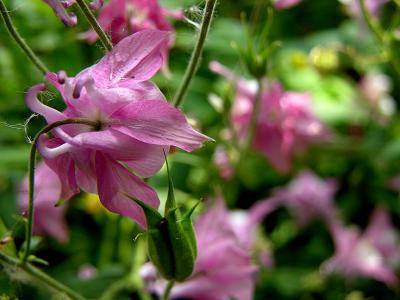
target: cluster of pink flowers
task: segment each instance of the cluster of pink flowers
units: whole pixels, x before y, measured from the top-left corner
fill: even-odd
[[[255,285],[256,274],[258,267],[252,263],[250,253],[254,247],[255,239],[255,230],[258,224],[269,211],[269,207],[262,203],[257,203],[247,212],[243,211],[233,212],[228,211],[222,198],[218,198],[215,204],[199,217],[195,224],[195,229],[198,246],[198,256],[192,276],[182,283],[175,283],[171,293],[171,299],[188,298],[195,300],[226,300],[231,298],[245,300],[253,299],[253,292]],[[159,295],[163,294],[167,282],[158,275],[156,270],[151,263],[146,263],[141,270],[141,276],[145,283],[145,287],[148,291]],[[264,265],[269,267],[272,263],[272,259],[268,250],[264,249],[259,257]]]
[[[263,153],[269,162],[280,172],[288,172],[291,166],[292,160],[296,151],[300,151],[305,148],[307,144],[314,142],[319,142],[328,138],[329,132],[314,114],[311,108],[311,99],[308,94],[295,92],[286,92],[278,82],[265,80],[262,94],[261,105],[256,125],[256,129],[253,144],[254,148]],[[236,89],[236,94],[232,109],[231,120],[238,137],[242,140],[248,134],[248,130],[256,96],[256,85],[251,81],[236,77],[232,72],[217,62],[210,63],[210,69],[214,72],[223,76],[229,80],[234,82]]]
[[[144,30],[124,39],[117,45],[96,64],[84,70],[74,77],[67,77],[64,72],[46,74],[47,80],[59,90],[67,108],[60,112],[40,102],[36,95],[46,87],[42,84],[34,86],[27,92],[26,103],[31,110],[43,116],[50,123],[69,118],[84,118],[97,123],[95,127],[78,124],[71,124],[53,129],[53,138],[43,135],[38,144],[38,149],[45,162],[57,175],[61,183],[61,198],[68,199],[81,190],[98,194],[102,203],[108,210],[131,218],[146,229],[146,220],[142,209],[123,194],[128,194],[156,208],[159,206],[159,200],[154,190],[135,174],[145,177],[153,176],[164,164],[164,155],[171,145],[189,151],[199,148],[209,138],[195,131],[187,122],[183,114],[167,102],[161,92],[149,80],[163,64],[162,48],[169,39],[169,35],[166,31]]]

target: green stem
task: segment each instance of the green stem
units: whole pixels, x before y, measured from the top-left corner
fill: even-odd
[[[196,72],[199,65],[203,49],[205,42],[211,23],[217,2],[217,0],[207,0],[203,16],[200,30],[196,44],[191,56],[189,63],[187,67],[182,81],[174,97],[173,103],[175,107],[180,106],[182,102],[187,90],[190,83]]]
[[[86,2],[83,0],[76,0],[76,2],[82,11],[86,18],[89,23],[95,31],[97,34],[100,40],[104,46],[107,50],[107,51],[111,51],[113,47],[112,43],[109,37],[104,31],[99,24],[96,19]]]
[[[7,266],[10,271],[11,269],[14,273],[18,269],[19,269],[24,271],[35,279],[46,285],[49,288],[56,291],[60,294],[66,294],[70,299],[77,300],[83,300],[87,299],[78,294],[74,291],[68,287],[51,277],[39,269],[28,263],[21,264],[19,260],[7,255],[0,251],[0,263]]]
[[[168,300],[170,299],[170,295],[175,282],[172,280],[170,280],[167,285],[165,289],[164,293],[161,299],[162,300]]]
[[[48,73],[49,71],[42,61],[38,58],[22,37],[21,37],[12,21],[8,11],[3,1],[4,0],[0,0],[0,12],[4,22],[5,26],[7,29],[10,35],[15,41],[26,55],[37,68],[44,74]]]
[[[380,27],[377,21],[373,19],[374,18],[370,15],[365,3],[365,0],[358,0],[364,19],[366,22],[369,28],[374,34],[379,41],[380,43],[384,43],[385,39],[385,36],[383,31]]]
[[[400,64],[394,56],[392,48],[392,37],[384,34],[386,33],[384,31],[379,24],[370,14],[367,8],[364,0],[358,0],[362,13],[364,19],[368,27],[378,41],[385,52],[387,56],[384,58],[388,59],[391,64],[397,73],[400,74]]]
[[[34,190],[35,182],[34,184],[35,177],[34,170],[35,172],[36,153],[37,145],[40,135],[47,133],[57,127],[68,124],[84,124],[95,127],[99,125],[97,122],[86,119],[78,118],[71,118],[58,121],[48,125],[39,131],[35,137],[32,144],[30,152],[29,166],[28,183],[28,220],[26,232],[26,247],[22,262],[25,263],[29,257],[31,244],[33,223],[34,203]]]

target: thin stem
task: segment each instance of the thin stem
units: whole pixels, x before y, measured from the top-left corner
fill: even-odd
[[[0,12],[4,22],[5,26],[7,29],[10,35],[15,41],[19,46],[21,49],[31,61],[40,71],[41,73],[45,74],[49,72],[48,68],[45,65],[35,54],[32,49],[28,46],[24,39],[21,37],[12,21],[12,20],[6,7],[3,1],[4,0],[0,0]]]
[[[168,300],[170,299],[170,295],[175,282],[172,280],[170,280],[167,285],[165,289],[164,293],[161,299],[162,300]]]
[[[48,125],[39,131],[35,137],[32,144],[30,152],[29,166],[28,183],[28,220],[26,232],[26,247],[22,262],[26,263],[30,253],[31,242],[32,236],[33,220],[34,206],[34,190],[35,182],[34,184],[35,177],[34,170],[35,172],[36,154],[37,145],[40,135],[47,133],[57,127],[68,124],[84,124],[89,125],[94,127],[99,126],[97,122],[86,119],[78,118],[71,118],[58,121]]]
[[[385,59],[388,59],[391,64],[397,73],[400,74],[400,64],[395,57],[393,53],[392,46],[392,37],[387,35],[386,36],[384,31],[376,20],[372,17],[367,8],[364,0],[358,0],[362,13],[364,19],[367,24],[369,29],[373,33],[383,49],[386,52]],[[396,3],[397,5],[397,0]]]
[[[196,72],[199,65],[203,49],[205,42],[211,23],[217,2],[217,0],[207,0],[203,16],[200,30],[197,41],[188,65],[185,72],[183,79],[174,97],[173,103],[175,107],[180,106],[182,102],[187,90],[190,83]]]
[[[97,34],[100,40],[104,46],[107,50],[108,51],[110,51],[113,47],[112,43],[108,35],[106,34],[97,21],[91,10],[87,4],[84,0],[76,0],[76,2],[82,11],[88,21]]]
[[[382,29],[380,27],[376,20],[375,21],[371,15],[370,15],[365,3],[365,0],[358,0],[364,19],[366,22],[369,28],[375,35],[378,40],[382,43],[384,43],[385,39],[384,33]]]
[[[87,299],[78,294],[74,291],[60,282],[51,277],[39,269],[28,263],[23,264],[17,259],[7,255],[0,251],[0,264],[8,266],[10,270],[15,270],[19,269],[24,271],[31,276],[37,280],[44,284],[49,288],[63,294],[67,295],[70,299],[75,300],[83,300]]]

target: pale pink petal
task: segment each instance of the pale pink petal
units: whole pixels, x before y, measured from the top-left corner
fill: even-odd
[[[41,115],[45,118],[48,123],[52,123],[65,118],[65,117],[61,112],[57,111],[57,110],[45,105],[42,103],[40,101],[37,97],[38,93],[42,92],[42,91],[46,90],[46,88],[44,84],[37,84],[39,85],[32,86],[28,91],[26,97],[26,104],[29,108],[32,111],[37,113]]]

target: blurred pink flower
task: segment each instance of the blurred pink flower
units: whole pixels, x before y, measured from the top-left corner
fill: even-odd
[[[195,228],[198,246],[198,256],[193,274],[186,282],[178,283],[173,287],[171,295],[172,299],[183,298],[189,298],[193,300],[227,300],[233,298],[243,300],[252,300],[255,283],[255,274],[258,269],[251,261],[250,251],[254,244],[255,227],[270,208],[263,203],[256,205],[247,213],[233,214],[227,210],[221,198],[195,222]],[[161,295],[165,288],[166,282],[158,276],[156,270],[152,264],[148,263],[142,267],[140,274],[148,291]],[[264,260],[270,264],[272,259]]]
[[[374,72],[370,72],[365,75],[361,80],[359,86],[361,94],[366,101],[367,106],[373,119],[382,124],[388,121],[391,116],[393,116],[396,110],[396,104],[394,100],[390,95],[391,87],[392,83],[390,78],[386,75],[382,73]]]
[[[273,0],[272,3],[275,8],[279,10],[290,8],[300,3],[302,1],[300,0]]]
[[[159,4],[157,0],[110,0],[108,4],[103,7],[98,17],[99,24],[106,32],[110,34],[113,44],[117,44],[120,40],[133,33],[148,29],[156,29],[171,32],[168,42],[163,45],[161,52],[164,58],[164,70],[167,71],[168,54],[169,50],[174,44],[174,38],[173,34],[174,30],[173,26],[168,22],[167,17],[172,17],[176,19],[184,19],[183,11],[172,11],[162,8]],[[96,33],[92,30],[82,35],[86,40],[91,43],[95,42],[98,38]]]
[[[83,280],[87,280],[92,278],[95,277],[98,271],[93,265],[87,264],[83,264],[85,265],[81,265],[78,271],[78,278],[82,279]]]
[[[325,221],[329,224],[336,220],[336,210],[333,202],[335,193],[337,189],[336,183],[333,179],[327,180],[323,180],[310,171],[302,171],[285,187],[276,188],[271,196],[264,201],[270,204],[271,207],[276,207],[283,206],[290,210],[295,217],[299,225],[303,226],[318,218]]]
[[[263,153],[267,159],[279,172],[288,172],[295,152],[303,150],[308,143],[326,140],[329,136],[328,131],[312,112],[310,96],[306,93],[290,92],[285,92],[280,84],[275,81],[270,82],[265,80],[260,111],[258,115],[255,136],[253,142],[255,148]],[[226,77],[229,81],[233,81],[236,87],[236,97],[232,109],[231,120],[239,138],[243,139],[247,134],[256,94],[256,87],[255,82],[236,77],[232,72],[217,62],[210,63],[210,69],[216,73]]]
[[[389,217],[385,211],[381,210],[376,210],[373,214],[370,223],[362,235],[356,228],[346,228],[338,223],[331,224],[331,229],[336,249],[335,255],[322,265],[322,272],[327,273],[338,272],[349,278],[360,277],[369,277],[385,283],[389,285],[396,285],[398,281],[393,269],[399,262],[400,257],[399,252],[400,249],[395,231],[390,222]]]
[[[49,124],[67,118],[86,118],[98,123],[95,129],[87,125],[70,124],[53,130],[54,138],[42,137],[38,145],[38,149],[48,165],[58,174],[63,186],[62,197],[66,199],[79,192],[79,188],[92,193],[98,193],[102,203],[108,210],[131,218],[145,228],[146,221],[142,208],[122,194],[126,193],[154,207],[158,207],[159,201],[154,190],[126,168],[130,168],[137,174],[144,177],[152,176],[160,169],[164,161],[164,151],[168,151],[171,145],[190,151],[200,147],[209,138],[197,132],[189,125],[181,112],[166,102],[164,96],[149,80],[163,64],[161,51],[162,45],[168,41],[168,33],[156,30],[145,30],[128,37],[123,40],[97,64],[82,71],[74,78],[67,78],[65,73],[49,73],[46,79],[59,90],[67,106],[63,113],[43,104],[37,98],[37,93],[44,89],[44,85],[36,85],[29,90],[26,99],[27,105],[31,110],[44,116]]]
[[[34,199],[33,232],[34,235],[48,235],[54,238],[60,242],[66,242],[68,239],[68,231],[64,216],[66,208],[66,205],[56,206],[57,201],[61,198],[61,183],[58,177],[45,163],[41,162],[37,167],[35,173],[35,194]],[[26,176],[19,188],[18,195],[20,208],[26,215],[28,207],[28,179]]]

